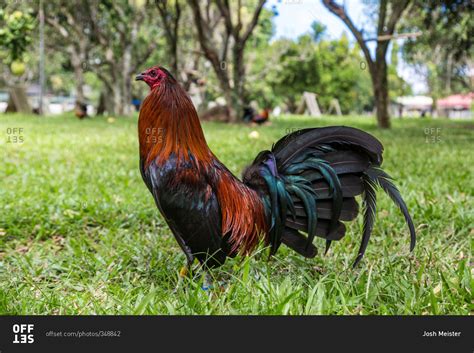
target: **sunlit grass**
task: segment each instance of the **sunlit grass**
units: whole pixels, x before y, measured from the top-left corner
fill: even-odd
[[[333,246],[328,255],[307,260],[282,247],[275,258],[267,262],[267,251],[261,248],[255,256],[229,260],[223,268],[213,273],[217,280],[226,282],[223,288],[217,286],[209,293],[201,290],[199,274],[181,284],[175,293],[179,269],[184,263],[184,257],[156,208],[138,170],[136,118],[118,119],[110,124],[104,117],[81,121],[69,116],[39,118],[34,116],[2,115],[0,122],[0,313],[7,314],[438,314],[468,314],[472,309],[472,269],[473,207],[474,123],[421,119],[394,120],[394,128],[388,131],[377,130],[373,119],[353,117],[312,119],[300,117],[285,117],[273,122],[272,126],[255,128],[237,125],[205,124],[204,128],[209,144],[217,156],[237,175],[261,150],[269,148],[279,138],[297,128],[345,124],[361,128],[379,137],[385,146],[384,167],[396,180],[413,216],[418,234],[418,244],[413,254],[408,253],[409,237],[402,216],[385,195],[379,194],[378,215],[373,235],[365,258],[356,270],[351,269],[361,236],[361,219],[349,226],[347,236]],[[7,143],[14,134],[23,136],[24,143]],[[248,133],[256,129],[261,136],[252,140]],[[316,244],[322,254],[325,242],[319,239]],[[13,128],[24,129],[14,133]]]

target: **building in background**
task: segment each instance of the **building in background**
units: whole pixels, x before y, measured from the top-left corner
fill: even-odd
[[[432,115],[433,109],[433,99],[427,96],[423,96],[405,96],[396,98],[394,103],[391,108],[393,116],[404,117],[423,117],[427,116]]]
[[[445,116],[449,118],[472,118],[472,109],[474,98],[474,92],[467,94],[459,94],[448,96],[437,101],[437,110],[438,116]]]

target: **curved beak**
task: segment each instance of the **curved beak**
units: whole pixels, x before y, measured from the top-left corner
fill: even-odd
[[[142,74],[138,74],[135,78],[136,81],[144,80],[144,73],[140,73]]]

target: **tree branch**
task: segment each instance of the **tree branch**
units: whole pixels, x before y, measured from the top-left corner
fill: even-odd
[[[170,42],[171,41],[174,40],[173,32],[169,22],[168,19],[168,14],[169,14],[167,6],[167,1],[165,0],[158,0],[154,2],[159,12],[165,32],[166,36]]]
[[[392,12],[389,20],[387,26],[387,33],[389,34],[393,34],[395,30],[396,25],[401,17],[403,13],[408,7],[410,0],[399,0],[401,1],[396,1],[392,6]]]
[[[136,71],[137,70],[139,66],[143,65],[150,56],[156,49],[157,47],[157,43],[156,41],[152,41],[145,52],[137,57],[134,61],[136,63],[131,67],[132,71]]]
[[[205,22],[202,15],[199,3],[199,0],[188,0],[188,4],[189,4],[192,10],[197,31],[200,45],[205,57],[209,60],[214,69],[219,80],[222,86],[229,88],[229,80],[227,70],[221,70],[221,64],[216,47],[212,45],[209,34],[205,29]],[[210,8],[206,8],[208,12]]]
[[[387,10],[387,0],[381,0],[380,3],[380,7],[378,19],[377,34],[379,36],[383,34],[385,34],[384,28],[385,26],[385,22]]]
[[[224,19],[224,21],[227,32],[232,32],[235,38],[235,36],[236,36],[234,32],[235,29],[232,22],[232,18],[231,16],[229,2],[226,0],[216,0],[217,5]]]
[[[65,27],[60,24],[56,19],[53,20],[52,18],[46,17],[46,22],[50,25],[55,28],[62,37],[67,38],[69,37],[69,34]]]
[[[408,6],[411,0],[400,0],[392,3],[392,7],[390,17],[386,26],[386,30],[384,34],[389,35],[393,35],[397,23]],[[385,41],[379,41],[377,45],[383,45],[384,54],[386,53],[388,48],[389,40]]]
[[[258,22],[259,17],[264,5],[266,1],[267,0],[259,0],[259,2],[254,12],[253,17],[242,37],[242,44],[245,44],[248,39],[253,31]]]
[[[343,7],[339,5],[332,0],[323,0],[324,6],[331,12],[342,20],[347,26],[353,34],[362,50],[367,61],[369,66],[369,69],[373,70],[374,63],[369,50],[365,42],[363,37],[362,32],[357,29]]]

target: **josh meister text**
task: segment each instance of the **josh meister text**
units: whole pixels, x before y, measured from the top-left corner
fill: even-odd
[[[461,332],[459,331],[423,331],[423,333],[422,337],[459,337],[461,336]]]

